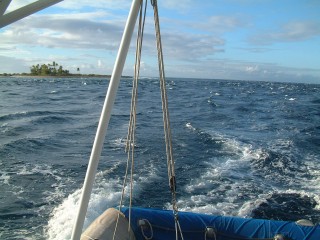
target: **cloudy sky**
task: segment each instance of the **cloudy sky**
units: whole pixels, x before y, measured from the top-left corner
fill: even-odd
[[[280,81],[320,83],[320,0],[182,0],[158,0],[166,76],[176,77]],[[22,20],[0,29],[0,73],[29,72],[30,66],[55,61],[75,74],[78,67],[81,73],[111,74],[125,22],[131,5],[131,0],[66,0]],[[153,11],[149,0],[142,57],[141,76],[158,76],[153,19]],[[134,53],[135,40],[132,44],[123,75],[133,75]],[[7,12],[34,1],[25,0],[12,0]]]

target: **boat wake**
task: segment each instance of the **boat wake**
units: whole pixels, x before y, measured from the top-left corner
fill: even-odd
[[[266,148],[243,142],[241,140],[212,132],[198,129],[187,122],[186,128],[196,134],[203,144],[211,144],[215,150],[210,151],[211,157],[206,161],[198,162],[198,167],[202,167],[201,173],[189,180],[182,188],[178,204],[181,210],[194,212],[247,217],[295,221],[299,219],[308,219],[315,222],[319,221],[319,215],[320,199],[317,193],[319,186],[319,174],[312,161],[306,156],[300,164],[297,159],[298,153],[291,149],[295,147],[292,141],[282,140],[276,140],[268,144]],[[170,202],[165,206],[170,209]],[[219,151],[219,155],[215,155]]]
[[[116,176],[114,174],[123,164],[118,163],[114,165],[114,166],[107,170],[98,172],[96,176],[96,181],[91,196],[84,224],[84,229],[88,227],[91,222],[107,209],[111,207],[115,207],[119,206],[122,190],[123,181],[122,177]],[[63,200],[61,204],[54,208],[49,219],[48,224],[45,229],[47,239],[53,240],[70,239],[71,237],[73,225],[75,220],[80,200],[82,190],[78,189]],[[148,182],[158,178],[155,166],[149,166],[150,168],[145,175],[140,175],[138,174],[134,175],[134,198],[138,198],[143,188]],[[129,192],[129,185],[125,189],[124,205],[128,206]]]

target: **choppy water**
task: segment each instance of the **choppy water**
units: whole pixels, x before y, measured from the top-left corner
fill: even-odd
[[[287,220],[309,219],[320,223],[320,85],[216,80],[184,79],[168,79],[168,92],[178,192],[178,202],[180,210],[226,215]],[[0,239],[69,239],[92,145],[108,82],[104,79],[64,79],[0,78]],[[170,208],[170,193],[168,187],[159,85],[157,79],[144,79],[140,81],[138,103],[134,206]],[[122,181],[127,155],[123,152],[129,117],[131,86],[131,79],[123,79],[121,83],[102,155],[86,221],[86,226],[105,209],[119,204]]]

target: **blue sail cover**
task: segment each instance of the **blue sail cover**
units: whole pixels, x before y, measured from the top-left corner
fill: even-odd
[[[319,225],[312,227],[299,225],[294,222],[268,220],[250,219],[235,217],[220,216],[183,212],[179,212],[179,220],[183,235],[184,240],[208,239],[225,240],[269,239],[273,239],[277,234],[281,234],[286,240],[320,240],[320,227]],[[142,239],[163,239],[176,239],[176,236],[173,212],[168,210],[162,210],[142,208],[131,208],[131,226],[137,240]],[[121,211],[124,213],[127,219],[129,218],[129,209],[124,207]],[[139,227],[139,220],[143,219],[147,220],[144,227]],[[215,230],[213,234],[206,234],[208,227]]]

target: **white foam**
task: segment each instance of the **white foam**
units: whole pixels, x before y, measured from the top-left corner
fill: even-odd
[[[261,204],[265,202],[268,195],[266,194],[263,196],[261,195],[255,199],[251,201],[245,202],[241,207],[238,212],[237,216],[247,217],[251,216],[252,211],[258,207]]]
[[[26,191],[25,187],[19,185],[15,185],[15,181],[11,181],[12,177],[14,178],[14,175],[27,176],[37,174],[43,175],[43,177],[49,177],[54,179],[54,182],[49,190],[43,192],[43,198],[48,202],[53,202],[59,197],[64,196],[63,189],[65,186],[65,184],[69,182],[69,178],[65,178],[62,183],[62,178],[59,173],[55,170],[53,170],[51,166],[47,165],[37,165],[25,164],[21,169],[19,168],[18,170],[12,169],[12,172],[0,172],[0,180],[5,184],[10,185],[13,194],[18,198],[23,198],[23,195]]]
[[[243,203],[242,198],[247,197],[254,199],[256,196],[250,191],[253,186],[257,187],[260,184],[257,182],[253,182],[254,176],[250,174],[251,168],[251,160],[258,159],[263,155],[262,149],[254,149],[252,145],[239,142],[234,139],[223,136],[214,133],[210,135],[215,139],[220,139],[223,144],[222,147],[224,151],[232,153],[230,156],[223,159],[208,159],[206,168],[201,175],[196,178],[192,179],[184,187],[189,196],[185,197],[180,197],[178,200],[178,205],[182,211],[187,211],[205,213],[220,215],[238,215]],[[170,204],[168,202],[165,207],[170,208]],[[221,183],[221,179],[226,179],[222,185]]]
[[[211,134],[214,139],[221,138],[223,151],[231,153],[230,157],[226,157],[223,159],[216,159],[208,160],[206,169],[199,177],[192,179],[185,186],[185,190],[189,196],[178,199],[178,204],[181,210],[195,212],[209,213],[220,215],[230,215],[246,217],[250,215],[252,211],[269,197],[273,192],[288,193],[296,193],[302,195],[306,195],[315,200],[317,204],[315,208],[320,209],[320,173],[315,160],[315,156],[306,156],[303,162],[307,165],[308,173],[313,177],[307,179],[303,176],[297,175],[293,186],[302,186],[298,190],[282,188],[281,185],[266,184],[265,179],[255,177],[256,172],[252,167],[252,162],[266,158],[266,152],[260,148],[254,148],[251,144],[246,144],[224,136],[216,136],[216,134]],[[282,152],[293,147],[292,141],[288,140],[279,140],[272,142],[271,149]],[[276,161],[273,164],[280,168],[287,168],[282,162]],[[264,192],[258,195],[251,189],[259,189]],[[224,182],[221,184],[220,180],[224,178]],[[169,202],[166,207],[170,208]]]
[[[305,190],[306,189],[307,189],[314,193],[318,196],[320,195],[320,172],[319,168],[318,161],[315,161],[315,156],[313,156],[305,155],[305,157],[304,161],[307,166],[306,166],[308,173],[313,177],[310,179],[307,180],[309,181],[304,181]]]
[[[20,171],[16,173],[18,174],[16,175],[30,175],[39,173],[39,174],[47,176],[49,175],[53,177],[58,181],[61,180],[61,177],[56,174],[58,173],[54,170],[53,170],[51,166],[47,165],[41,165],[35,164],[37,165],[32,165],[28,164],[30,165],[24,165]]]
[[[7,122],[5,123],[3,123],[0,127],[2,133],[5,133],[10,130],[10,129]]]
[[[188,122],[188,124],[187,122],[185,126],[189,129],[195,131],[196,129],[191,125],[192,124]]]
[[[126,145],[127,139],[122,138],[118,138],[114,140],[114,144],[117,146],[125,147]]]
[[[84,225],[84,229],[88,227],[90,223],[108,208],[118,206],[121,198],[123,180],[119,178],[107,178],[109,173],[113,172],[118,167],[119,163],[110,169],[96,173],[96,182],[92,192]],[[79,201],[81,194],[81,190],[79,189],[67,197],[60,205],[54,208],[45,230],[47,239],[53,240],[70,239],[71,237],[73,225],[76,217]],[[149,182],[150,180],[158,178],[157,170],[151,164],[150,168],[145,175],[134,175],[134,196],[139,195],[144,184]],[[128,199],[128,186],[125,189],[125,199]]]
[[[76,211],[75,211],[77,204],[79,200],[81,190],[77,190],[75,193],[71,194],[68,198],[64,200],[64,202],[54,209],[52,213],[52,217],[49,219],[46,232],[47,234],[47,238],[52,240],[55,239],[70,239],[71,237],[72,229],[72,225],[76,216]]]
[[[1,172],[0,179],[0,181],[4,184],[9,185],[10,176],[6,173]]]
[[[82,191],[79,189],[73,193],[68,196],[60,205],[53,209],[52,213],[47,225],[46,229],[47,239],[53,240],[70,239],[74,222],[76,217],[78,206]],[[108,181],[101,178],[104,173],[99,173],[97,176],[98,186],[95,186],[92,192],[85,221],[84,228],[85,228],[97,217],[108,208],[117,205],[119,201],[122,192],[116,189],[121,189],[121,183],[120,179],[109,179]]]

